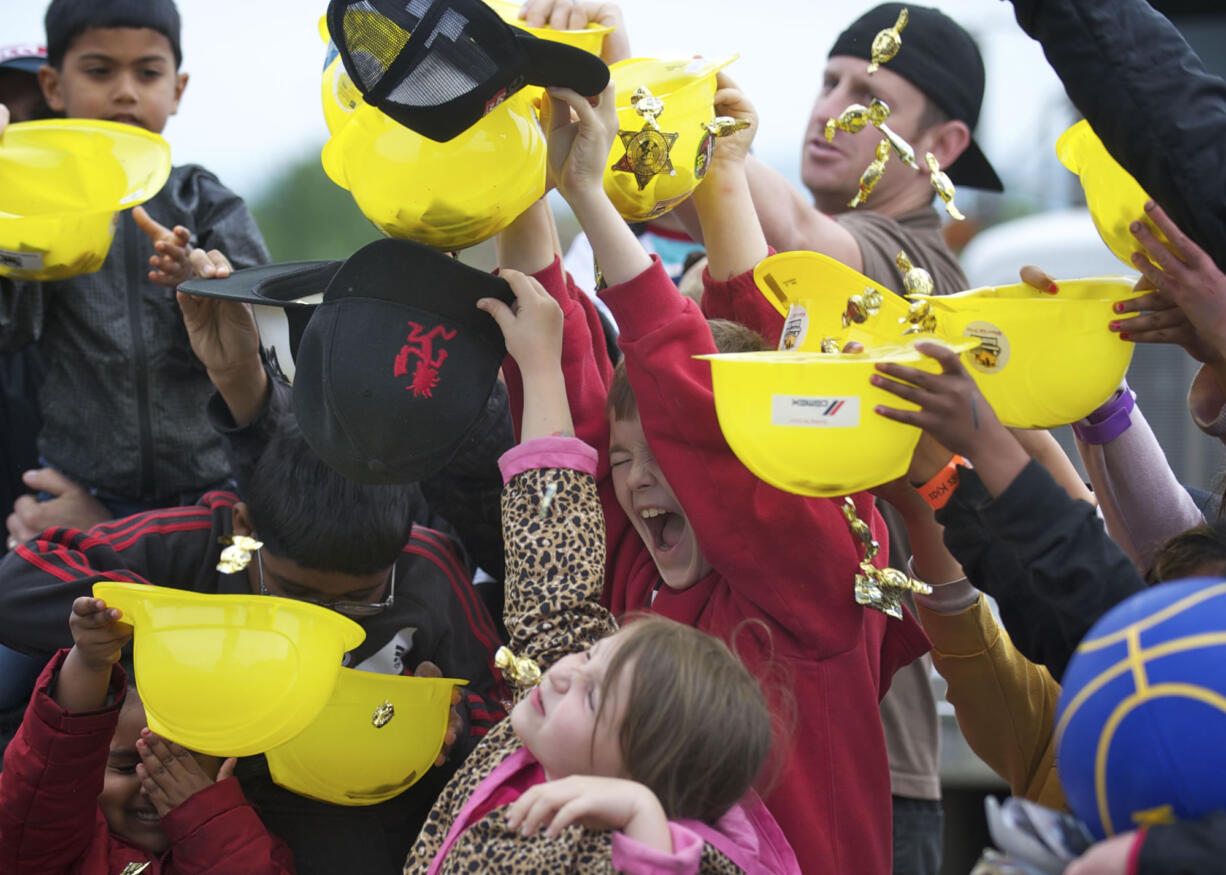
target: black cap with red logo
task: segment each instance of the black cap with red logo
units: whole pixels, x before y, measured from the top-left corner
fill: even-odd
[[[304,437],[321,458],[351,479],[368,483],[401,483],[423,479],[443,468],[479,421],[507,350],[495,320],[474,305],[482,297],[495,297],[509,304],[515,299],[506,280],[463,264],[424,245],[401,239],[385,239],[368,244],[344,262],[333,277],[301,338],[295,361],[293,408]]]

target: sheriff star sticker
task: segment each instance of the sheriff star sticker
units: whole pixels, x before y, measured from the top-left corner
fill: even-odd
[[[626,151],[622,158],[612,166],[612,170],[633,173],[640,191],[644,189],[650,180],[658,174],[673,175],[674,170],[670,155],[671,150],[679,135],[675,132],[663,132],[646,125],[642,130],[636,131],[619,130],[618,134]]]

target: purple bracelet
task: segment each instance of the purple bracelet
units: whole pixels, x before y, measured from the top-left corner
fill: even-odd
[[[1120,436],[1131,424],[1131,413],[1135,406],[1135,394],[1128,388],[1126,381],[1117,393],[1083,420],[1073,424],[1072,428],[1077,439],[1086,444],[1095,445],[1105,444]]]

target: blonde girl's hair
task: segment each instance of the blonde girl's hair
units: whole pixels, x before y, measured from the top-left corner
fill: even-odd
[[[670,819],[689,818],[713,824],[753,786],[771,749],[772,720],[759,683],[722,641],[701,631],[662,617],[642,616],[628,625],[603,677],[600,711],[605,708],[623,672],[632,674],[618,737],[628,777],[645,785],[655,793]]]

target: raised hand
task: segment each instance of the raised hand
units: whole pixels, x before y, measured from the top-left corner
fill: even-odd
[[[925,342],[915,344],[918,351],[936,360],[943,370],[937,374],[893,363],[879,363],[870,382],[882,389],[919,406],[920,410],[906,410],[880,405],[874,407],[877,413],[889,419],[919,427],[944,447],[969,459],[979,470],[985,486],[994,495],[998,495],[1029,462],[1029,455],[1002,424],[962,364],[958,353],[940,344]]]
[[[164,816],[198,792],[231,776],[237,763],[235,758],[226,759],[217,771],[215,779],[209,775],[193,753],[174,743],[160,737],[145,728],[135,744],[142,763],[137,765],[136,772],[143,789],[160,816]]]
[[[550,27],[556,30],[581,30],[593,22],[614,29],[606,35],[600,57],[609,65],[632,57],[622,11],[616,3],[599,0],[528,0],[520,8],[519,17],[527,27]]]
[[[718,165],[725,162],[743,163],[748,154],[758,127],[759,119],[755,108],[732,78],[723,71],[719,71],[716,76],[717,89],[714,96],[714,109],[717,116],[724,116],[748,123],[747,127],[725,136],[716,138],[713,164]]]
[[[542,121],[547,132],[549,180],[573,206],[575,199],[587,196],[603,196],[603,175],[618,128],[613,82],[601,94],[593,98],[587,98],[570,89],[549,87]]]
[[[157,284],[173,288],[194,276],[209,278],[224,278],[232,272],[232,268],[225,256],[217,250],[204,251],[191,246],[191,231],[180,224],[170,229],[155,221],[142,206],[133,209],[133,217],[139,228],[154,242],[155,254],[150,257],[149,279]]]
[[[500,275],[507,280],[516,299],[513,308],[498,299],[483,298],[477,302],[477,307],[490,314],[498,324],[505,338],[508,353],[513,357],[526,377],[530,373],[560,367],[563,320],[561,308],[536,279],[514,270],[503,270]]]
[[[88,596],[77,598],[73,603],[68,623],[75,644],[65,659],[52,690],[52,698],[65,710],[74,713],[93,711],[104,707],[114,664],[119,660],[123,648],[131,638],[133,629],[130,625],[121,621],[122,613],[119,609],[110,607],[101,599]]]
[[[1117,304],[1117,313],[1139,312],[1143,315],[1112,323],[1110,327],[1127,340],[1144,343],[1174,343],[1183,347],[1194,359],[1206,364],[1217,364],[1226,360],[1226,277],[1207,254],[1181,231],[1159,206],[1152,201],[1146,204],[1147,215],[1167,238],[1169,245],[1163,245],[1144,222],[1134,222],[1130,229],[1150,257],[1134,253],[1133,262],[1143,276],[1136,288],[1154,290],[1149,294]]]

